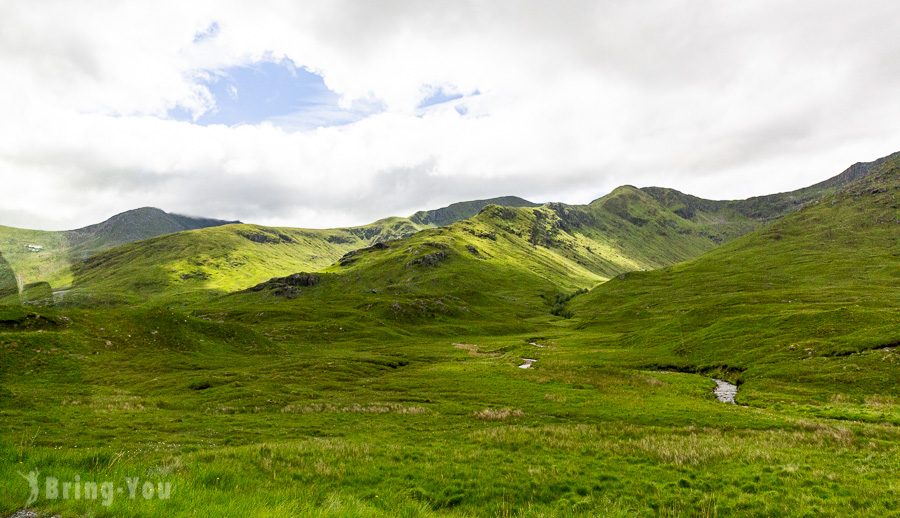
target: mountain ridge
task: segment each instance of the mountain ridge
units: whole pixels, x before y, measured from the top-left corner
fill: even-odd
[[[233,248],[221,247],[212,236],[234,231],[233,226],[222,227],[222,231],[200,230],[182,238],[175,235],[138,243],[97,256],[76,268],[81,287],[104,291],[159,296],[173,291],[213,289],[219,292],[241,291],[270,279],[301,272],[340,272],[350,264],[356,272],[361,264],[383,264],[384,272],[376,273],[378,267],[370,266],[363,277],[369,277],[372,290],[384,289],[377,278],[388,276],[389,270],[402,277],[407,265],[423,261],[438,263],[450,258],[469,269],[502,267],[519,272],[525,284],[529,275],[545,276],[551,283],[542,288],[547,294],[554,283],[565,291],[585,289],[629,271],[657,269],[693,259],[727,242],[760,228],[774,215],[785,215],[797,205],[772,204],[754,219],[729,203],[702,200],[693,207],[686,207],[631,186],[623,186],[585,206],[550,203],[539,206],[513,207],[486,205],[475,216],[441,227],[421,227],[405,218],[387,218],[367,227],[328,230],[280,229],[255,226],[258,232],[294,236],[284,240],[261,240],[257,243],[227,238]],[[135,274],[136,266],[148,272],[157,269],[152,278]],[[175,242],[189,238],[194,241],[194,249]],[[211,256],[195,252],[197,247],[216,251]],[[423,260],[415,250],[431,250]],[[269,261],[271,254],[281,256],[285,260]],[[394,231],[384,232],[384,224],[394,225]],[[156,257],[155,264],[147,263],[146,257]],[[419,290],[412,285],[400,291]],[[490,286],[490,278],[478,281]],[[381,256],[393,258],[386,263]],[[472,280],[480,277],[467,273]]]
[[[533,244],[557,250],[559,256],[578,268],[586,268],[599,280],[611,278],[631,269],[654,269],[692,258],[787,214],[855,179],[865,176],[874,166],[891,158],[885,157],[873,162],[855,164],[838,175],[809,187],[785,193],[734,201],[707,200],[666,188],[621,186],[586,205],[570,205],[554,202],[541,205],[513,196],[461,202],[437,209],[419,212],[408,218],[394,217],[357,227],[317,230],[291,229],[304,237],[295,242],[292,260],[277,261],[271,265],[319,270],[335,262],[347,252],[382,242],[409,237],[427,228],[444,227],[477,217],[494,207],[533,212],[516,232],[531,234],[526,238]],[[47,280],[56,288],[72,285],[72,266],[98,253],[120,245],[174,233],[240,225],[236,222],[181,216],[150,207],[144,207],[116,215],[101,223],[61,233],[30,232],[0,226],[0,250],[6,251],[7,261],[23,282]],[[210,244],[211,248],[220,250],[217,257],[207,257],[197,271],[180,272],[177,276],[204,272],[196,278],[219,275],[210,266],[233,254]],[[282,241],[276,236],[287,228],[256,226],[248,233],[263,244]],[[187,268],[188,258],[169,257],[173,269]],[[191,254],[190,249],[180,245],[164,253]],[[294,271],[273,271],[271,277],[290,274]],[[246,282],[261,282],[266,279],[250,276]],[[240,249],[247,243],[227,239]],[[32,244],[43,248],[37,251],[24,248]],[[192,239],[204,238],[202,233],[193,235]],[[257,247],[252,257],[266,248]],[[222,284],[237,289],[245,286]],[[232,266],[224,270],[236,273]]]
[[[474,216],[489,205],[494,205],[514,207],[536,207],[541,205],[516,196],[503,196],[494,198],[457,202],[438,209],[419,211],[408,218],[415,223],[426,226],[432,225],[437,226],[445,226]]]

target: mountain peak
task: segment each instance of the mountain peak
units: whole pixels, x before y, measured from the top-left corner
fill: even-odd
[[[89,252],[165,234],[239,222],[187,216],[165,212],[161,209],[147,206],[129,210],[115,215],[100,223],[65,232],[69,242],[73,247],[84,251],[84,256]]]
[[[445,226],[476,215],[485,207],[489,205],[495,205],[511,207],[536,207],[541,205],[516,196],[504,196],[495,198],[458,202],[439,209],[417,212],[408,219],[419,225]]]

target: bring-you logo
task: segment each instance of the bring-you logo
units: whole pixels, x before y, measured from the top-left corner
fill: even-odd
[[[153,500],[167,500],[171,498],[173,490],[171,481],[145,480],[138,477],[125,477],[124,481],[107,481],[82,480],[78,474],[66,481],[54,476],[42,476],[38,470],[33,470],[27,473],[19,472],[20,476],[28,482],[30,492],[26,504],[26,508],[41,500],[88,500],[97,501],[102,505],[108,507],[118,498]]]

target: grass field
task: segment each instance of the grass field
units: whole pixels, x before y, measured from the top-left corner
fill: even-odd
[[[174,485],[169,501],[116,498],[108,508],[97,501],[39,501],[41,510],[77,515],[122,516],[200,514],[225,515],[532,515],[733,514],[886,515],[897,512],[894,475],[898,456],[897,405],[891,393],[839,393],[822,402],[721,404],[712,397],[713,382],[704,375],[629,368],[630,348],[590,347],[564,329],[556,336],[460,336],[455,339],[356,339],[302,343],[272,339],[248,327],[220,325],[166,310],[117,311],[114,315],[69,310],[58,328],[48,323],[3,335],[3,386],[2,511],[10,514],[23,506],[29,487],[16,473],[36,469],[64,480],[108,480],[123,486],[128,476]],[[894,351],[839,359],[842,368],[866,369]],[[778,383],[768,388],[830,393],[828,384]],[[538,358],[532,370],[518,369],[523,357]]]
[[[38,499],[31,508],[67,516],[890,516],[899,514],[897,471],[900,460],[900,366],[896,347],[900,339],[899,159],[810,206],[702,255],[690,221],[678,230],[693,230],[682,251],[697,258],[655,271],[618,274],[650,263],[666,247],[660,233],[641,254],[627,252],[633,244],[611,239],[606,249],[554,208],[488,208],[475,218],[354,253],[327,267],[257,249],[260,270],[233,271],[205,264],[146,270],[156,250],[189,246],[191,233],[153,239],[101,254],[76,271],[74,292],[53,306],[6,306],[0,313],[0,515],[24,509],[30,488],[22,475],[35,470],[63,481],[111,482],[126,491],[105,498]],[[640,236],[669,226],[665,211],[622,230]],[[716,401],[713,376],[739,385],[736,406]],[[316,270],[315,276],[276,280],[242,291],[285,268]],[[128,481],[152,482],[152,498],[128,498]],[[628,189],[615,194],[629,202],[644,196]],[[180,278],[195,267],[208,277]],[[196,232],[231,232],[234,239],[231,225]],[[168,499],[157,496],[170,483]],[[522,370],[525,357],[537,362]]]

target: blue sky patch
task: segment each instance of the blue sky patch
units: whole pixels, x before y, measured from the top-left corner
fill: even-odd
[[[464,94],[453,92],[447,92],[442,88],[437,88],[434,92],[423,100],[418,106],[419,109],[463,98]]]
[[[264,61],[247,66],[232,67],[226,70],[213,72],[204,83],[215,98],[216,107],[192,122],[202,125],[221,124],[232,126],[243,124],[255,124],[265,121],[288,126],[292,129],[312,129],[316,127],[339,125],[354,122],[380,110],[381,106],[376,103],[355,103],[351,109],[341,108],[338,103],[340,96],[327,88],[322,77],[301,67],[297,67],[292,61],[286,59],[279,62]],[[186,110],[180,107],[170,111],[169,116],[177,120],[192,121],[192,115]],[[214,23],[207,32],[218,30]]]
[[[218,35],[220,28],[218,22],[212,22],[206,29],[195,34],[193,41],[195,44],[215,37]]]

